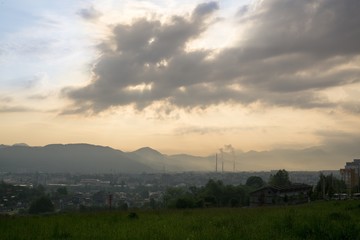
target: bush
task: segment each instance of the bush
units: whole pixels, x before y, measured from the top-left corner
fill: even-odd
[[[194,201],[190,198],[182,197],[184,198],[178,198],[176,202],[176,208],[182,209],[187,208],[193,208],[194,206]]]
[[[44,213],[49,212],[54,212],[55,209],[53,204],[49,198],[45,196],[39,198],[33,202],[32,203],[29,209],[29,213],[32,214]]]
[[[139,217],[137,213],[135,212],[131,212],[128,214],[128,218],[131,219],[138,219]]]

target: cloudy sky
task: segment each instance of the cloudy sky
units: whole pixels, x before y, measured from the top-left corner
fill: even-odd
[[[109,146],[128,152],[147,145],[167,154],[186,153],[205,156],[218,152],[222,146],[230,144],[238,151],[274,151],[284,149],[296,150],[318,148],[330,153],[331,159],[323,169],[340,168],[346,162],[360,156],[360,0],[225,0],[221,1],[137,0],[60,1],[40,0],[0,0],[0,144],[12,144],[22,142],[38,146],[54,143],[88,143]],[[297,168],[312,169],[304,164]]]

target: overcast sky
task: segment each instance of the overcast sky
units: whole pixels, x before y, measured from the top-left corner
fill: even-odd
[[[109,146],[128,152],[147,145],[167,154],[186,153],[206,156],[218,152],[222,146],[230,144],[238,151],[272,151],[282,149],[320,148],[334,156],[323,169],[340,168],[346,162],[360,156],[360,0],[251,0],[197,1],[159,0],[147,1],[125,0],[80,1],[66,0],[59,1],[41,0],[34,1],[2,0],[0,4],[0,144],[25,142],[31,145],[44,145],[52,143],[88,143]],[[306,171],[306,165],[299,165]]]

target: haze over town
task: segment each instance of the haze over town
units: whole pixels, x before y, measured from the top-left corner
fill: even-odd
[[[147,146],[167,155],[183,153],[206,157],[225,151],[234,153],[243,164],[241,170],[264,170],[285,168],[293,170],[341,169],[344,163],[360,156],[360,47],[359,16],[360,0],[318,0],[304,1],[285,0],[193,1],[164,0],[142,1],[129,0],[77,1],[38,1],[2,0],[0,7],[0,144],[26,143],[32,146],[43,146],[55,143],[86,143],[110,147],[128,152]]]

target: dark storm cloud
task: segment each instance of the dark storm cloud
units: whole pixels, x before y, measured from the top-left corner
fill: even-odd
[[[251,31],[250,40],[248,45],[250,52],[255,48],[264,56],[272,56],[295,53],[308,53],[314,56],[325,57],[323,56],[351,55],[356,54],[360,51],[360,47],[357,43],[359,38],[360,32],[358,29],[360,18],[358,11],[360,7],[360,2],[356,0],[336,1],[338,0],[302,0],[298,1],[284,0],[264,0],[258,7],[254,14],[246,15],[239,20],[246,21],[251,23],[254,28]]]
[[[145,108],[160,100],[176,107],[187,108],[205,107],[222,103],[239,103],[244,105],[259,102],[265,105],[286,106],[298,108],[331,108],[337,106],[351,108],[347,103],[339,104],[321,95],[320,91],[328,88],[358,83],[360,72],[358,68],[350,67],[357,64],[360,51],[359,38],[360,15],[357,11],[360,7],[360,1],[356,0],[339,1],[335,0],[264,0],[254,5],[240,8],[237,15],[240,26],[247,28],[241,42],[235,47],[224,49],[215,54],[209,50],[186,51],[186,46],[190,41],[198,38],[212,23],[208,20],[220,6],[215,2],[204,3],[197,6],[189,17],[175,16],[167,23],[154,20],[140,19],[129,25],[119,24],[114,27],[110,43],[114,44],[115,48],[105,41],[98,49],[103,53],[93,68],[94,77],[87,86],[77,88],[69,87],[63,90],[63,94],[74,101],[73,107],[67,109],[64,113],[100,112],[111,107],[132,105],[139,109]]]

